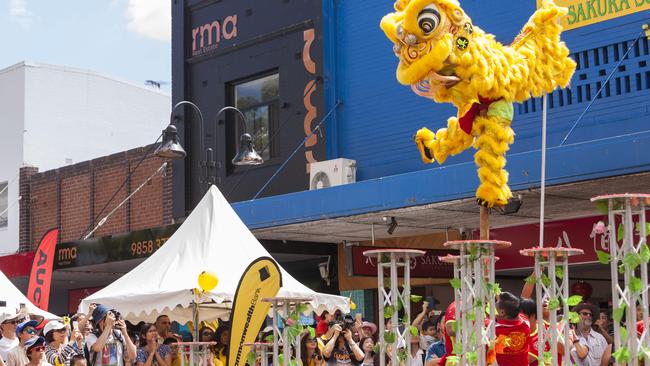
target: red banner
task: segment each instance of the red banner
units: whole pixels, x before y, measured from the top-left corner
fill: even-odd
[[[584,250],[584,254],[570,257],[569,262],[573,264],[577,263],[598,262],[596,250],[609,251],[607,235],[593,234],[594,226],[598,221],[607,222],[605,215],[582,218],[546,222],[544,234],[545,240],[545,246],[553,247],[560,246],[576,248]],[[534,268],[534,258],[519,255],[520,250],[538,246],[539,236],[539,224],[528,224],[519,226],[495,229],[490,229],[490,239],[508,241],[512,243],[511,248],[497,250],[495,254],[500,259],[496,263],[496,270],[528,268]]]
[[[410,274],[411,278],[453,278],[453,265],[439,261],[438,257],[450,254],[457,255],[458,251],[442,250],[425,250],[425,255],[411,259]],[[352,247],[352,253],[353,275],[358,276],[377,276],[376,258],[370,258],[363,255],[364,251],[376,249],[383,249],[376,247],[361,246],[359,247]]]
[[[78,310],[79,305],[82,300],[87,297],[102,289],[102,287],[91,287],[93,288],[72,289],[68,291],[68,302],[69,306],[68,313],[71,314],[75,314]]]
[[[32,265],[27,295],[28,299],[35,305],[46,312],[48,308],[52,274],[55,251],[59,229],[51,229],[42,238],[36,251]]]

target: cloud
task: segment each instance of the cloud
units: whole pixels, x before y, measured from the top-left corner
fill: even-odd
[[[128,0],[126,11],[126,15],[128,20],[128,29],[149,38],[161,41],[170,41],[171,37],[171,5],[169,1],[153,0]],[[24,1],[22,0],[11,0],[14,1]]]
[[[22,27],[26,29],[30,26],[32,18],[32,14],[27,8],[27,0],[9,0],[9,13],[13,21],[15,21],[21,25]]]

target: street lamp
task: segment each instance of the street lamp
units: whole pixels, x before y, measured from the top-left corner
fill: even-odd
[[[178,136],[177,129],[173,124],[173,117],[175,109],[182,105],[188,105],[192,106],[199,116],[200,128],[200,152],[201,150],[200,167],[206,165],[202,158],[205,151],[203,144],[204,134],[203,135],[204,127],[203,116],[201,111],[197,105],[188,101],[181,101],[172,108],[170,119],[170,123],[163,131],[163,139],[161,145],[155,150],[155,155],[164,159],[174,159],[183,158],[187,155],[180,142]],[[231,106],[226,106],[218,111],[215,122],[224,111],[231,110],[237,112],[241,118],[240,121],[244,133],[240,136],[240,143],[238,151],[232,160],[232,164],[237,166],[248,165],[261,165],[264,161],[254,149],[251,135],[246,132],[245,115],[238,109]]]

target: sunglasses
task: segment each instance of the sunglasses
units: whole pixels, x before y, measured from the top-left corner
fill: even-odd
[[[30,349],[30,352],[43,352],[45,349],[45,347],[41,345],[37,346],[36,346]]]
[[[55,329],[54,332],[57,332],[62,333],[67,332],[67,329],[66,328],[63,328],[59,329]]]
[[[3,324],[8,324],[17,325],[25,321],[25,318],[20,318],[22,319],[17,319],[9,321],[4,322]]]
[[[588,312],[580,312],[579,314],[583,316],[587,316],[591,317],[593,316],[592,313]]]
[[[37,334],[36,330],[32,328],[29,328],[24,330],[24,333],[26,333],[30,335],[35,335]]]

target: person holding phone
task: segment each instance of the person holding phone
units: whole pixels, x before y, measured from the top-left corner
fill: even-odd
[[[47,343],[45,349],[45,357],[49,364],[58,365],[62,364],[68,366],[72,357],[77,354],[83,355],[82,341],[82,337],[78,330],[72,335],[72,340],[68,341],[68,327],[64,324],[58,321],[49,321],[43,331],[44,336]]]

